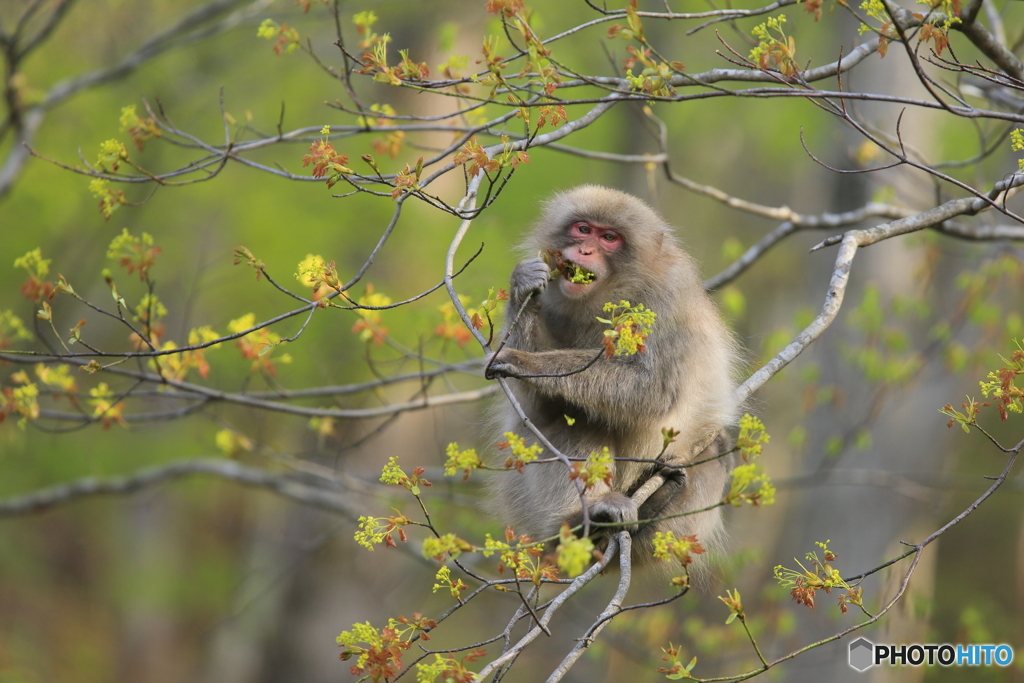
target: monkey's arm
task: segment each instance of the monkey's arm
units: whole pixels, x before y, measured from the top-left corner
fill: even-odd
[[[550,278],[550,268],[542,259],[533,258],[520,261],[513,270],[510,281],[511,289],[506,315],[512,327],[506,345],[516,348],[527,349],[541,348],[548,336],[539,321],[539,295],[545,289]],[[533,294],[532,300],[526,300]]]
[[[599,349],[559,349],[547,351],[527,351],[506,347],[499,352],[490,366],[488,379],[500,376],[518,377],[544,394],[556,397],[578,406],[592,417],[613,424],[632,421],[639,415],[655,415],[668,412],[675,400],[675,390],[679,385],[678,379],[665,372],[660,372],[652,359],[644,353],[628,357],[601,358],[587,369],[573,374],[563,374],[579,370],[593,361]],[[552,377],[528,377],[531,375],[565,375]]]

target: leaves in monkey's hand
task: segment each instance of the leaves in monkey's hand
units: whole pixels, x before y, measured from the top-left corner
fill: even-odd
[[[622,300],[617,304],[609,302],[604,305],[603,310],[611,313],[610,319],[597,318],[597,320],[613,328],[604,332],[603,344],[605,349],[605,355],[608,359],[618,355],[632,355],[645,352],[645,341],[650,334],[657,315],[642,304],[632,305],[628,301]]]

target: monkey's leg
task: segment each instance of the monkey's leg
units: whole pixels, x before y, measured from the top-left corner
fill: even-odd
[[[631,501],[638,506],[638,519],[644,527],[643,520],[656,519],[666,513],[673,500],[685,491],[686,479],[685,470],[671,467],[663,467],[644,482],[632,496]]]

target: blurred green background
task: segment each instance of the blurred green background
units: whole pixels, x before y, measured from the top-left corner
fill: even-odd
[[[1021,334],[1021,249],[916,234],[861,250],[843,311],[830,331],[751,401],[773,437],[762,463],[780,487],[774,507],[729,511],[730,548],[703,589],[670,606],[617,619],[574,672],[572,680],[658,680],[659,650],[670,641],[699,656],[698,676],[732,674],[755,665],[756,657],[715,596],[738,586],[766,656],[778,656],[853,623],[824,594],[813,612],[792,604],[770,573],[829,538],[845,576],[867,570],[934,530],[976,497],[1005,462],[981,437],[946,429],[938,407],[961,402]],[[435,617],[451,600],[431,593],[434,569],[405,552],[362,550],[352,540],[355,522],[224,481],[194,477],[125,496],[95,497],[26,517],[0,518],[0,682],[348,681],[348,663],[337,662],[334,636],[354,623],[419,612]],[[12,267],[14,259],[38,246],[83,297],[108,306],[106,246],[122,230],[151,233],[162,250],[152,274],[168,310],[167,337],[183,344],[189,329],[206,324],[223,333],[229,321],[251,312],[261,321],[292,308],[292,301],[231,262],[234,246],[248,246],[280,283],[298,290],[293,274],[307,253],[335,260],[343,280],[363,263],[394,210],[390,199],[365,196],[334,200],[323,182],[292,182],[231,163],[212,181],[174,188],[127,187],[130,202],[105,222],[83,176],[32,158],[0,204],[0,305],[30,322],[34,306],[17,294],[25,273]],[[265,134],[305,126],[352,125],[355,117],[324,105],[346,97],[343,87],[300,53],[278,56],[255,31],[266,16],[298,28],[327,64],[340,65],[329,12],[317,2],[308,14],[284,0],[262,7],[231,30],[166,51],[115,82],[81,92],[47,113],[32,148],[74,167],[115,136],[122,106],[159,103],[178,126],[208,142],[224,139],[220,107]],[[486,448],[485,404],[410,413],[393,422],[339,423],[334,436],[320,437],[302,419],[219,406],[171,423],[77,429],[53,422],[20,430],[12,418],[0,425],[0,497],[87,476],[116,475],[183,458],[220,456],[213,435],[229,427],[252,439],[263,453],[239,456],[250,465],[276,467],[274,458],[298,458],[372,483],[389,456],[437,474],[448,442]],[[855,209],[873,196],[913,207],[929,206],[936,190],[924,176],[898,172],[840,177],[816,164],[801,149],[799,136],[826,163],[849,168],[864,160],[860,137],[805,100],[720,98],[653,107],[670,131],[671,166],[679,173],[746,199],[809,213]],[[1024,534],[1021,481],[1017,475],[995,497],[929,549],[899,607],[864,635],[876,642],[1024,642]],[[490,209],[474,222],[458,256],[486,247],[457,283],[474,304],[508,279],[520,235],[547,194],[585,181],[633,191],[659,207],[711,277],[776,224],[735,211],[666,183],[660,169],[619,165],[537,148]],[[769,253],[719,297],[754,369],[787,342],[822,304],[835,251],[806,252],[829,233],[798,234]],[[45,43],[18,70],[20,93],[31,102],[59,81],[116,63],[200,3],[163,0],[77,0]],[[433,68],[452,51],[478,59],[481,36],[500,32],[481,1],[341,3],[345,35],[354,44],[353,13],[372,8],[393,43]],[[277,369],[276,383],[288,388],[349,383],[418,367],[389,349],[365,344],[351,331],[354,313],[320,312]],[[396,231],[364,280],[398,301],[439,282],[457,219],[409,200]],[[527,681],[547,675],[614,588],[608,578],[555,623],[556,634],[520,660],[509,679]],[[395,341],[452,360],[481,355],[435,338],[446,294],[442,291],[382,317]],[[976,152],[972,123],[909,110],[902,125],[908,140],[933,160],[966,158]],[[564,142],[575,147],[630,154],[655,151],[636,107],[622,105]],[[825,64],[859,40],[850,17],[837,12],[816,23],[795,7],[786,28],[799,40],[801,58]],[[430,494],[440,523],[475,541],[502,528],[474,508],[477,486],[438,478]],[[495,595],[487,605],[472,605],[436,633],[438,646],[461,645],[499,632],[517,605],[510,596]],[[725,65],[710,29],[687,37],[680,23],[648,23],[649,36],[694,72]],[[804,655],[769,674],[772,680],[864,680],[845,666],[847,639]],[[556,46],[559,59],[586,73],[612,74],[602,25]],[[58,331],[85,317],[89,342],[107,350],[128,347],[123,330],[61,296],[53,303]],[[269,388],[230,344],[210,351],[210,385],[228,390]],[[363,80],[355,83],[365,102],[389,102],[399,114],[438,115],[452,102]],[[873,58],[855,75],[857,89],[917,93],[907,64]],[[582,2],[539,6],[533,26],[548,36],[595,16]],[[190,158],[187,151],[153,140],[135,158],[152,171],[167,171]],[[250,157],[301,174],[305,144],[281,143]],[[1008,146],[980,166],[954,172],[981,185],[1014,169]],[[963,671],[935,669],[872,671],[873,680],[962,680]],[[369,485],[357,504],[371,516],[414,505]],[[864,584],[868,608],[876,609],[897,584],[900,571],[882,573]],[[898,108],[864,104],[857,113],[890,133]],[[970,284],[963,279],[997,257],[1008,259],[1007,274]],[[1005,444],[1020,441],[1021,419],[1000,425],[992,412],[986,422]],[[1008,670],[971,670],[971,680],[1024,680],[1017,662]],[[394,172],[427,152],[407,145],[394,161],[377,155],[383,169]],[[28,3],[0,4],[0,28],[9,33]],[[460,172],[433,187],[452,204],[463,194]],[[366,136],[335,144],[354,161],[371,148]],[[137,281],[121,273],[118,287],[132,306],[144,292]],[[737,33],[720,24],[723,37],[745,55],[750,21]],[[373,394],[338,399],[339,406],[379,406]],[[447,143],[449,136],[434,134],[408,140],[427,147]],[[633,599],[668,595],[656,580]],[[938,324],[961,318],[963,323],[950,340]],[[389,401],[405,400],[417,387],[387,390]],[[483,387],[482,379],[454,377],[455,388]],[[299,329],[294,318],[274,328],[284,337]],[[0,387],[20,367],[0,366]],[[15,144],[8,134],[0,144],[2,158]],[[625,43],[607,42],[618,61]]]

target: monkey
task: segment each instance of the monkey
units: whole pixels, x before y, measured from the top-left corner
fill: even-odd
[[[590,521],[615,523],[633,532],[633,563],[652,564],[654,531],[696,536],[705,547],[716,547],[723,532],[719,508],[641,525],[637,522],[709,507],[721,501],[729,470],[727,458],[715,458],[728,450],[727,428],[736,422],[738,407],[734,394],[738,346],[702,285],[694,260],[677,244],[672,229],[659,214],[637,197],[604,186],[586,185],[552,196],[523,245],[525,253],[561,252],[561,260],[594,274],[592,278],[572,278],[560,272],[554,281],[549,265],[535,255],[519,262],[512,271],[505,327],[506,343],[488,362],[486,378],[505,377],[529,420],[567,457],[584,458],[606,446],[616,459],[612,483],[594,485],[585,495]],[[490,486],[495,510],[517,532],[538,540],[555,536],[564,521],[577,526],[583,519],[579,492],[562,462],[543,462],[492,478]],[[600,358],[586,369],[575,373],[597,357],[607,325],[598,321],[605,302],[642,303],[658,315],[641,353]],[[532,443],[537,441],[508,401],[499,414],[501,432],[514,432]],[[638,508],[630,496],[654,474],[662,474],[665,483]],[[675,441],[665,449],[662,428],[678,431]],[[702,460],[709,462],[685,468],[672,467]]]

